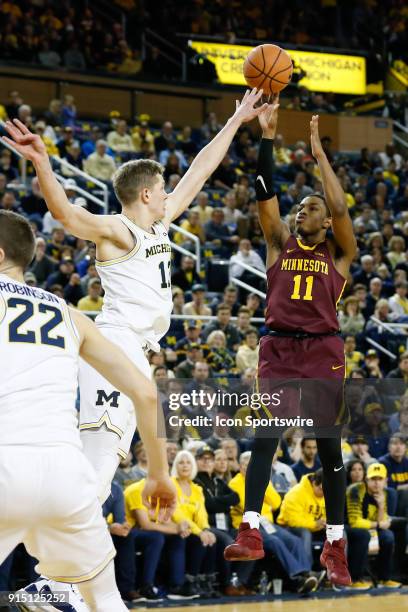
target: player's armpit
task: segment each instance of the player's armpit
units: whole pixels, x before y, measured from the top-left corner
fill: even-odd
[[[67,232],[79,238],[97,243],[104,240],[108,240],[125,249],[129,247],[129,234],[119,220],[112,215],[94,215],[81,207],[72,205],[63,217],[53,216],[62,223]]]

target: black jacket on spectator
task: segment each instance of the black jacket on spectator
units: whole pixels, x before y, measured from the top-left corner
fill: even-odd
[[[50,275],[47,280],[46,288],[49,289],[51,286],[55,284],[59,284],[63,287],[65,287],[69,282],[71,274],[65,274],[58,270]]]
[[[374,273],[374,272],[368,274],[363,270],[362,270],[354,275],[353,276],[354,284],[364,284],[367,288],[368,290],[370,282],[373,278],[379,278],[378,273]]]
[[[211,477],[208,473],[199,471],[194,481],[201,486],[204,492],[205,504],[208,515],[209,523],[211,527],[218,527],[216,514],[221,514],[225,515],[225,523],[227,531],[232,528],[232,524],[230,516],[230,507],[239,504],[239,495],[230,489],[226,483],[221,479],[215,476]]]
[[[55,271],[56,265],[52,259],[45,254],[41,261],[34,260],[32,264],[28,270],[36,276],[38,285],[43,285],[46,281],[49,276]]]
[[[78,301],[83,297],[84,297],[84,293],[80,284],[76,285],[67,284],[64,290],[64,299],[70,304],[77,306]]]
[[[24,211],[27,215],[35,214],[39,214],[43,217],[48,210],[48,209],[44,199],[42,197],[38,197],[32,193],[32,194],[26,196],[22,198],[21,202],[21,206]]]
[[[194,270],[186,271],[181,270],[177,271],[172,275],[171,279],[172,285],[180,288],[184,291],[190,290],[194,284],[199,284],[203,281],[198,274],[195,269]]]

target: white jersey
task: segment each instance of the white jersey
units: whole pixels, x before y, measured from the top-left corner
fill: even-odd
[[[0,447],[8,445],[24,445],[37,446],[68,444],[81,448],[75,405],[77,390],[79,340],[65,301],[41,289],[31,287],[0,274]]]
[[[171,245],[167,230],[161,221],[153,224],[154,233],[150,233],[137,226],[121,213],[119,217],[135,238],[135,246],[127,255],[110,261],[95,261],[105,293],[103,309],[96,319],[97,326],[118,326],[131,328],[152,350],[159,351],[159,341],[170,327],[170,317],[173,306],[171,288]]]

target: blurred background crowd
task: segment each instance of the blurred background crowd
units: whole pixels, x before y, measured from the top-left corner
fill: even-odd
[[[205,406],[183,408],[179,424],[167,428],[169,465],[178,487],[179,506],[171,524],[163,527],[150,520],[140,498],[146,467],[145,453],[136,433],[132,452],[120,465],[105,512],[117,549],[116,568],[119,587],[125,600],[191,599],[200,596],[238,596],[271,590],[271,577],[282,576],[284,589],[302,592],[310,574],[319,577],[317,558],[326,522],[316,442],[299,429],[287,430],[274,462],[263,512],[268,526],[266,563],[231,565],[223,562],[222,549],[230,542],[242,516],[245,474],[253,431],[230,422],[213,428],[191,419],[205,414]],[[349,555],[354,589],[367,589],[375,583],[396,589],[406,570],[405,527],[408,514],[408,397],[407,390],[408,374],[408,161],[390,142],[382,151],[363,150],[353,153],[334,150],[330,139],[323,136],[323,145],[346,194],[359,247],[339,308],[339,325],[345,340],[348,379],[347,396],[353,419],[344,432],[344,453],[350,485],[347,499]],[[192,255],[174,252],[172,275],[174,316],[160,353],[151,353],[150,360],[169,424],[169,393],[181,392],[186,378],[192,389],[251,389],[256,373],[259,337],[266,332],[263,321],[265,280],[265,246],[258,217],[253,186],[258,142],[246,125],[238,133],[229,152],[188,211],[177,223],[189,236],[173,228],[170,238]],[[77,117],[74,96],[50,101],[49,108],[34,116],[28,101],[13,90],[0,108],[3,117],[18,117],[43,138],[49,152],[101,181],[108,188],[111,213],[119,210],[110,182],[117,165],[129,159],[146,157],[160,161],[165,167],[166,189],[173,190],[198,152],[222,127],[212,112],[199,130],[184,126],[176,128],[168,120],[161,126],[151,125],[146,114],[129,124],[114,111],[104,122],[86,122]],[[22,161],[4,147],[0,154],[0,208],[18,212],[29,217],[37,237],[36,256],[25,278],[28,284],[42,286],[93,316],[103,308],[103,292],[95,263],[95,245],[69,236],[48,211],[30,164],[26,167],[28,187],[22,183]],[[322,183],[308,143],[301,139],[289,148],[278,133],[275,142],[275,182],[282,214],[292,228],[298,202],[310,192],[322,192]],[[63,167],[61,179],[69,201],[100,214],[99,205],[78,195],[78,186],[91,193],[101,193],[91,179],[74,175],[71,167]],[[28,561],[28,577],[33,575],[32,562],[18,549],[0,569],[4,588],[27,574],[21,564]],[[244,417],[250,408],[233,406],[217,410],[220,417]],[[193,236],[200,241],[201,267],[197,268]],[[380,498],[386,510],[377,522]],[[246,283],[247,289],[235,285],[234,278]],[[242,268],[240,263],[252,265],[252,272]]]
[[[269,40],[307,49],[334,48],[355,51],[367,58],[367,83],[383,81],[389,68],[394,66],[405,79],[408,75],[407,40],[408,13],[402,0],[361,0],[355,1],[313,0],[305,4],[296,0],[269,0],[261,4],[257,1],[219,0],[186,2],[171,0],[150,4],[143,0],[116,0],[112,3],[75,0],[61,2],[53,0],[0,1],[0,63],[22,66],[33,66],[69,72],[104,73],[147,79],[180,80],[179,55],[186,52],[188,60],[188,80],[217,81],[213,68],[199,68],[206,60],[188,47],[188,39],[196,38],[228,43]],[[298,97],[295,89],[289,88],[285,95],[294,94],[290,104],[303,109],[330,112],[350,109],[346,104],[350,96],[319,95],[316,101],[305,88]],[[385,103],[377,112],[406,123],[405,113],[406,95],[402,92],[386,94]],[[146,32],[153,32],[153,40],[146,44]],[[167,43],[174,45],[171,50]]]

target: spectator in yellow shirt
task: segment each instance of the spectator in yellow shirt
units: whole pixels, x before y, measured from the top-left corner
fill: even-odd
[[[349,486],[346,493],[347,515],[349,525],[348,536],[349,547],[348,556],[350,573],[355,587],[362,583],[364,569],[367,564],[369,548],[377,547],[378,552],[378,573],[380,585],[390,588],[399,588],[401,584],[391,580],[395,542],[394,532],[390,530],[391,520],[388,514],[389,493],[386,488],[387,480],[387,468],[381,463],[372,463],[368,466],[365,482],[358,482]]]
[[[41,120],[36,122],[35,126],[35,133],[39,134],[44,143],[46,147],[47,152],[49,156],[55,156],[59,157],[59,150],[58,148],[51,138],[45,135],[46,125],[44,121]]]
[[[203,225],[212,219],[211,218],[213,207],[208,204],[209,200],[209,196],[205,191],[201,191],[196,198],[196,204],[191,210],[199,213],[200,223]]]
[[[387,166],[387,170],[383,172],[384,179],[388,179],[392,184],[395,190],[399,190],[400,180],[398,175],[396,172],[397,168],[395,160],[391,160]]]
[[[98,179],[104,181],[110,181],[116,169],[116,165],[112,157],[106,153],[107,149],[107,142],[101,139],[96,142],[96,148],[95,152],[90,154],[83,163],[83,165],[85,172]]]
[[[202,225],[200,221],[200,217],[199,212],[191,209],[188,213],[188,218],[184,220],[180,223],[180,227],[189,232],[195,236],[199,238],[201,244],[205,243],[205,233]],[[182,244],[184,248],[195,247],[196,243],[187,236],[181,232],[177,232],[174,236],[174,241],[178,244]]]
[[[344,342],[344,346],[346,361],[346,377],[349,377],[353,370],[359,368],[363,364],[364,360],[364,356],[361,352],[356,350],[356,341],[354,335],[347,335]]]
[[[133,142],[131,137],[127,131],[127,124],[125,120],[119,120],[116,126],[115,130],[108,133],[107,140],[108,146],[115,152],[134,152],[134,147]]]
[[[158,601],[157,591],[154,586],[155,578],[161,555],[164,549],[166,557],[170,558],[168,584],[169,582],[168,599],[192,599],[198,596],[196,591],[192,587],[192,582],[185,582],[185,538],[189,535],[190,531],[186,521],[161,523],[151,519],[142,501],[142,493],[145,483],[144,479],[128,486],[124,492],[126,521],[132,528],[134,543],[132,554],[128,559],[128,568],[125,578],[126,589],[123,585],[122,590],[134,590],[136,582],[135,549],[143,551],[143,564],[142,585],[139,592],[139,596],[132,597],[131,601]]]
[[[154,153],[155,150],[154,145],[154,135],[150,132],[148,124],[146,121],[142,121],[139,126],[134,127],[131,132],[131,136],[135,152],[140,153],[142,152],[147,153]]]
[[[301,537],[306,552],[312,565],[313,559],[312,539],[324,539],[326,522],[325,502],[323,493],[322,482],[322,469],[320,468],[314,473],[305,475],[301,478],[300,482],[287,492],[283,500],[277,521],[280,525],[288,527],[292,533]]]
[[[248,329],[245,334],[245,339],[243,344],[238,349],[236,356],[236,363],[238,370],[242,373],[248,368],[256,368],[258,364],[259,352],[259,335],[256,329]]]
[[[318,578],[311,573],[311,565],[300,538],[279,525],[274,524],[273,512],[281,506],[281,498],[269,481],[265,494],[261,511],[260,528],[263,540],[263,546],[266,553],[273,554],[279,561],[286,574],[288,575],[297,591],[303,593],[316,589],[318,585]],[[245,507],[245,478],[251,453],[249,450],[241,454],[239,461],[240,471],[227,485],[238,494],[240,499],[239,503],[230,510],[234,529],[238,529],[241,523]],[[252,528],[249,523],[244,524],[246,529]]]
[[[188,525],[191,534],[186,538],[186,568],[187,574],[196,580],[199,574],[206,576],[200,584],[201,590],[214,591],[214,577],[216,558],[216,537],[210,530],[203,491],[201,487],[193,482],[197,474],[197,466],[194,456],[188,450],[182,450],[177,453],[172,466],[171,475],[177,489],[177,507],[173,517],[176,522],[185,521]]]
[[[274,145],[274,157],[275,163],[278,168],[283,166],[287,166],[291,164],[291,150],[284,146],[284,140],[282,134],[277,134],[275,138]]]
[[[101,282],[99,278],[91,278],[88,283],[88,294],[84,297],[79,300],[77,306],[78,309],[84,311],[101,311],[103,304],[102,289]]]

